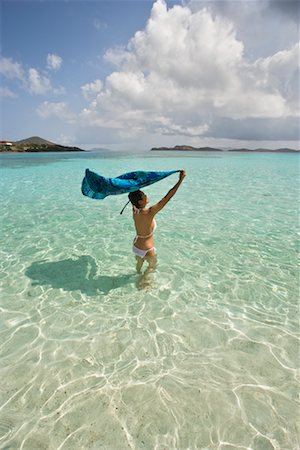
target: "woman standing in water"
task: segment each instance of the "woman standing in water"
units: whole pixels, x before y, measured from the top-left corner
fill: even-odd
[[[164,208],[164,207],[175,194],[186,175],[185,171],[181,169],[178,181],[160,201],[154,205],[146,209],[146,205],[149,203],[149,199],[146,194],[139,190],[132,192],[128,195],[130,201],[133,207],[133,218],[136,230],[136,236],[134,240],[132,249],[137,261],[136,266],[137,273],[140,273],[144,261],[148,262],[147,272],[155,269],[157,262],[156,250],[154,244],[154,240],[153,236],[156,226],[155,215]]]

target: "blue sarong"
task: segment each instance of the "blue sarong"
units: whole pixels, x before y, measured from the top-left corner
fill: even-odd
[[[149,185],[153,184],[181,170],[176,170],[165,172],[139,171],[132,172],[123,174],[115,178],[107,178],[87,169],[86,168],[85,177],[83,178],[81,190],[83,195],[93,199],[103,199],[110,195],[117,195],[132,192]]]

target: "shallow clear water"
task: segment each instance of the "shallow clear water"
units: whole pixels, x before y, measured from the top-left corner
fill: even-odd
[[[299,282],[297,269],[299,164],[298,154],[202,154],[150,153],[146,155],[96,154],[1,155],[1,358],[0,444],[2,449],[200,449],[299,449],[297,422],[299,418],[298,388],[299,338],[298,308]],[[94,201],[81,196],[80,185],[86,167],[110,177],[132,170],[168,170],[186,168],[187,176],[176,195],[157,217],[158,228],[155,234],[159,263],[156,272],[145,276],[136,275],[131,247],[134,231],[130,209],[118,215],[126,200],[126,195]],[[158,201],[177,181],[177,174],[145,189],[152,203]]]

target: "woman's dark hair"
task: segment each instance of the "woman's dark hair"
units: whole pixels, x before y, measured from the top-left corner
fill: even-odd
[[[128,204],[129,202],[133,203],[131,204],[137,208],[140,208],[139,202],[142,198],[143,194],[143,192],[139,190],[131,192],[130,192],[128,196],[129,200],[124,207],[120,213],[121,215]]]
[[[143,196],[143,192],[139,190],[136,190],[138,191],[130,192],[128,196],[129,200],[132,204],[138,208],[140,208],[139,202],[142,198]]]

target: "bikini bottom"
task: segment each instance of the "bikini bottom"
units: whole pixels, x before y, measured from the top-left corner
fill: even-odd
[[[133,245],[132,250],[134,254],[142,258],[144,258],[147,254],[149,251],[154,250],[155,255],[156,254],[156,250],[155,247],[153,247],[149,249],[143,250],[138,248]]]

